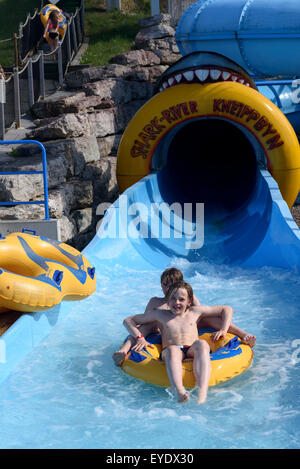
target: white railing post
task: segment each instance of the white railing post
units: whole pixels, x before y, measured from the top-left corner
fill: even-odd
[[[40,93],[39,93],[42,99],[45,99],[45,84],[44,65],[44,55],[43,50],[39,50],[40,57],[39,60],[39,67],[40,85]]]
[[[160,14],[160,1],[158,0],[151,0],[151,16],[153,16],[157,14]]]
[[[20,93],[19,76],[18,67],[14,67],[13,69],[14,83],[14,100],[15,116],[16,128],[20,128],[21,124],[21,116],[20,97]]]
[[[0,140],[4,140],[5,138],[5,111],[4,107],[6,100],[5,84],[5,80],[4,78],[2,79],[0,74]]]
[[[72,32],[73,38],[74,51],[75,55],[78,49],[78,46],[76,30],[74,18],[74,16],[72,16],[71,21]]]
[[[32,107],[35,101],[34,98],[34,90],[33,75],[32,58],[29,58],[28,61],[28,101],[29,107]]]
[[[60,41],[59,40],[57,52],[58,54],[58,69],[59,85],[62,86],[63,86],[63,74],[62,57],[62,50]]]
[[[106,6],[107,10],[111,10],[117,8],[115,9],[121,10],[121,0],[106,0]]]

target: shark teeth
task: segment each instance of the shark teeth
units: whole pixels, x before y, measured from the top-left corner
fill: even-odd
[[[187,71],[183,73],[183,75],[186,79],[188,81],[192,81],[194,78],[194,72],[192,71]]]
[[[211,69],[210,71],[210,75],[211,77],[214,81],[219,79],[219,78],[221,74],[221,70],[215,69]]]
[[[222,77],[224,81],[228,80],[228,79],[231,75],[231,73],[227,71],[223,71],[222,73]]]
[[[196,82],[198,81],[202,83],[214,81],[226,81],[237,82],[246,86],[251,86],[249,82],[242,77],[230,72],[225,70],[204,68],[192,70],[187,70],[177,74],[173,76],[168,77],[161,85],[159,89],[159,93],[167,88],[172,87],[176,85],[181,83],[184,78],[184,82]]]
[[[206,80],[208,78],[209,74],[209,70],[205,69],[197,69],[199,70],[195,70],[195,73],[198,78],[201,82]]]

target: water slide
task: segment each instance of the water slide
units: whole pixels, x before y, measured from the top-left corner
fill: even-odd
[[[95,237],[84,251],[91,264],[96,265],[97,279],[97,293],[85,301],[88,309],[110,308],[120,322],[125,312],[113,311],[122,305],[106,299],[112,287],[129,310],[134,301],[127,298],[133,294],[132,282],[147,282],[169,265],[205,267],[209,277],[209,264],[221,269],[253,269],[271,267],[299,275],[300,261],[300,231],[289,212],[300,189],[300,150],[296,134],[299,115],[294,80],[300,73],[295,67],[300,63],[295,54],[300,54],[297,18],[298,2],[290,0],[285,3],[284,15],[279,15],[282,9],[281,2],[234,0],[202,1],[191,6],[181,18],[176,35],[183,58],[167,70],[158,83],[156,93],[133,118],[124,132],[118,154],[117,174],[121,195],[114,205],[98,207],[98,215],[108,208]],[[75,309],[70,303],[64,303],[48,313],[35,313],[29,343],[19,345],[23,354],[39,341],[61,319]],[[9,354],[22,332],[19,320],[4,339]],[[1,368],[1,379],[6,378],[20,359],[21,351],[14,350],[12,360]],[[102,385],[108,394],[113,382],[111,369],[102,368]],[[110,404],[109,425],[118,427],[122,410],[118,408],[118,419],[113,417],[114,405],[112,397]],[[23,334],[30,320],[26,314],[23,320]],[[113,333],[103,321],[103,334]],[[105,410],[96,407],[98,415],[105,415]],[[273,20],[279,16],[280,31]],[[114,447],[122,447],[115,436]],[[109,440],[100,447],[111,447]],[[239,447],[246,447],[242,440]]]
[[[294,0],[286,3],[283,16],[281,2],[273,2],[271,8],[266,0],[255,1],[204,0],[194,3],[181,17],[176,33],[176,40],[183,57],[163,74],[157,86],[157,93],[133,118],[123,135],[118,154],[118,181],[121,189],[125,189],[147,175],[151,175],[125,193],[129,204],[137,201],[146,205],[148,218],[142,219],[139,227],[151,227],[153,220],[153,205],[167,207],[176,215],[171,225],[172,233],[168,240],[147,233],[144,239],[132,243],[142,256],[156,265],[165,265],[168,259],[177,256],[192,260],[201,258],[249,267],[269,265],[299,270],[299,230],[293,221],[289,210],[298,194],[300,183],[300,169],[299,146],[295,132],[299,132],[299,123],[298,70],[298,4]],[[197,205],[197,201],[204,204],[204,218],[197,221],[197,207],[190,208],[188,220],[183,216],[182,223],[178,220],[188,204]],[[163,214],[161,221],[170,220],[170,214]],[[199,245],[202,236],[204,245]]]

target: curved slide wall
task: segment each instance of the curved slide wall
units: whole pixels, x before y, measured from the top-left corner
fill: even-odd
[[[299,39],[300,18],[299,14],[300,6],[298,0],[286,0],[284,3],[280,0],[222,0],[199,0],[193,4],[185,11],[180,19],[176,32],[176,39],[180,52],[184,56],[196,51],[216,52],[224,55],[238,64],[251,76],[272,78],[278,76],[288,78],[300,76],[300,60]]]
[[[180,20],[176,33],[176,40],[183,58],[166,70],[159,83],[157,93],[137,114],[128,125],[119,148],[117,173],[120,189],[124,190],[141,179],[141,182],[125,193],[129,211],[133,201],[138,201],[147,207],[143,216],[138,216],[148,235],[131,239],[131,244],[146,259],[156,265],[178,256],[197,260],[201,258],[247,266],[271,265],[299,270],[300,264],[299,229],[293,220],[289,209],[293,204],[300,188],[300,159],[299,144],[291,123],[297,132],[299,127],[298,93],[291,79],[300,75],[299,63],[296,59],[299,49],[299,4],[294,0],[288,0],[283,7],[279,0],[270,3],[265,0],[200,0],[187,9]],[[176,207],[174,221],[168,213],[164,222],[173,228],[169,237],[152,235],[153,205]],[[287,80],[277,82],[264,80],[277,75]],[[204,215],[197,214],[197,206],[201,201],[204,205]],[[184,209],[190,203],[195,209],[185,215]],[[187,243],[185,235],[190,230]]]
[[[292,124],[298,134],[300,133],[300,104],[299,91],[300,63],[299,59],[300,43],[300,5],[298,0],[273,0],[270,4],[268,0],[200,0],[189,7],[181,17],[176,32],[176,41],[182,55],[185,56],[197,51],[222,54],[233,61],[245,70],[253,79],[257,85],[259,91],[279,107],[284,113]]]
[[[141,224],[145,227],[141,237],[135,234],[130,241],[136,250],[153,265],[167,264],[172,257],[184,257],[190,260],[208,259],[214,262],[253,266],[272,265],[288,268],[300,268],[300,250],[299,231],[282,196],[292,206],[299,189],[299,146],[296,135],[286,118],[272,103],[250,87],[234,82],[218,82],[201,85],[193,83],[172,86],[153,97],[134,117],[125,131],[119,149],[117,173],[120,187],[124,190],[137,180],[143,179],[124,193],[128,207],[137,202],[146,207],[143,214],[136,205],[132,211],[132,223],[137,225],[137,231],[141,232]],[[163,236],[163,230],[152,233],[151,224],[156,226],[153,206],[158,205],[162,212],[163,203],[170,208],[170,212],[160,216],[162,225],[170,223],[171,229],[169,236]]]

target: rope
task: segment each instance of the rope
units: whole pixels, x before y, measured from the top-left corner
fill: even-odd
[[[14,40],[14,38],[7,38],[9,39],[0,40],[0,43],[2,43]],[[17,38],[18,39],[19,39],[18,35]]]

